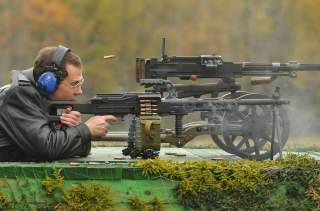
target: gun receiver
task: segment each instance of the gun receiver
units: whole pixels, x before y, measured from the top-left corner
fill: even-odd
[[[87,103],[80,103],[73,101],[49,101],[48,104],[49,117],[49,121],[61,121],[57,115],[59,114],[59,110],[63,109],[69,106],[74,110],[78,111],[83,114],[103,115],[108,114],[113,114],[118,117],[122,117],[126,115],[131,114],[138,116],[145,116],[154,114],[153,110],[156,109],[161,99],[160,95],[155,93],[145,93],[133,92],[129,92],[124,94],[98,94]]]

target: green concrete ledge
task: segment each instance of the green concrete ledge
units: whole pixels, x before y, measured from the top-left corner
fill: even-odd
[[[129,163],[64,163],[54,162],[52,163],[0,163],[0,191],[10,202],[14,204],[13,210],[33,210],[31,207],[36,207],[34,210],[37,210],[39,206],[49,206],[52,202],[52,198],[46,196],[46,191],[43,187],[42,183],[47,176],[52,177],[54,169],[61,169],[60,175],[63,176],[63,190],[67,191],[71,186],[79,184],[92,183],[110,186],[115,204],[115,210],[130,210],[128,203],[129,197],[138,197],[142,200],[150,200],[156,196],[161,198],[164,202],[165,207],[169,210],[186,210],[179,203],[175,197],[174,190],[177,186],[178,182],[169,180],[165,178],[143,176],[142,169],[134,167]]]
[[[43,178],[48,175],[51,175],[54,168],[62,169],[62,176],[67,180],[77,179],[82,180],[90,179],[97,180],[108,180],[131,179],[137,180],[140,179],[147,179],[142,174],[142,170],[138,168],[133,167],[129,164],[124,165],[112,164],[101,164],[79,163],[39,163],[0,163],[0,178],[15,178],[19,177],[28,178]]]

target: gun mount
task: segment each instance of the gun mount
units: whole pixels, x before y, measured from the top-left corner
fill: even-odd
[[[241,87],[234,79],[246,76],[251,76],[251,84],[254,85],[269,83],[281,76],[296,77],[298,71],[320,71],[320,64],[305,64],[292,61],[284,63],[275,62],[273,63],[262,63],[240,62],[224,61],[222,57],[214,54],[210,55],[190,56],[168,56],[165,52],[165,39],[163,39],[162,46],[162,54],[160,59],[154,58],[136,58],[136,81],[145,87],[147,92],[157,92],[164,96],[164,93],[168,93],[168,98],[185,98],[192,97],[199,98],[204,95],[209,94],[213,97],[218,97],[220,93],[227,93],[220,97],[223,99],[249,99],[258,100],[262,98],[267,98],[271,99],[279,95],[279,88],[272,97],[261,94],[240,91]],[[263,159],[270,157],[265,153],[261,153],[263,148],[268,148],[265,144],[271,140],[274,134],[270,134],[263,137],[262,130],[255,126],[262,125],[263,119],[261,116],[268,117],[269,123],[273,125],[273,121],[270,120],[271,116],[275,115],[275,127],[282,132],[278,134],[276,146],[279,150],[269,150],[269,155],[275,153],[281,149],[288,139],[289,133],[289,120],[285,109],[281,107],[275,112],[271,112],[273,106],[258,104],[254,105],[242,105],[238,107],[239,110],[227,113],[218,111],[214,112],[205,111],[201,113],[201,120],[205,120],[214,124],[221,124],[221,130],[216,130],[216,127],[211,127],[208,123],[209,133],[213,140],[218,146],[226,151],[237,155],[244,158]],[[211,83],[203,84],[199,83],[190,85],[184,84],[172,84],[167,78],[178,78],[182,80],[190,80],[195,81],[199,78],[209,78],[218,79],[217,83]],[[260,130],[260,134],[255,133]]]

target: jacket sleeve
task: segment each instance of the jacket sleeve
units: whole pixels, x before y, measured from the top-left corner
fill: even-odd
[[[82,123],[75,127],[60,129],[56,129],[50,126],[47,117],[47,112],[44,108],[44,101],[34,87],[30,86],[15,86],[9,90],[1,106],[0,113],[0,123],[7,133],[11,140],[29,156],[33,157],[39,160],[55,160],[75,156],[86,156],[90,152],[91,146],[91,135],[87,126]]]

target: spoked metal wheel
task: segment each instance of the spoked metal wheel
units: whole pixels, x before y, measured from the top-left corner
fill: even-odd
[[[221,126],[222,136],[228,152],[235,154],[240,157],[248,159],[254,159],[261,160],[271,158],[271,151],[272,151],[275,156],[283,147],[287,141],[289,134],[289,120],[286,112],[282,106],[278,106],[274,107],[275,111],[275,135],[273,149],[271,150],[272,133],[273,121],[273,110],[272,105],[239,105],[234,107],[231,111],[224,112],[222,119]],[[239,97],[239,99],[257,99],[268,98],[268,96],[258,94],[254,94],[245,94]]]
[[[205,117],[209,123],[217,126],[209,128],[209,131],[210,135],[217,146],[227,152],[232,154],[236,154],[237,156],[237,151],[233,151],[233,147],[229,146],[229,143],[226,143],[222,135],[222,123],[224,115],[224,112],[222,112],[218,111],[218,112],[211,113],[213,112],[203,112],[203,113]],[[221,97],[225,98],[223,99],[233,99],[241,97],[241,96],[250,94],[249,92],[243,91],[236,91],[238,92],[230,93],[227,94]]]

